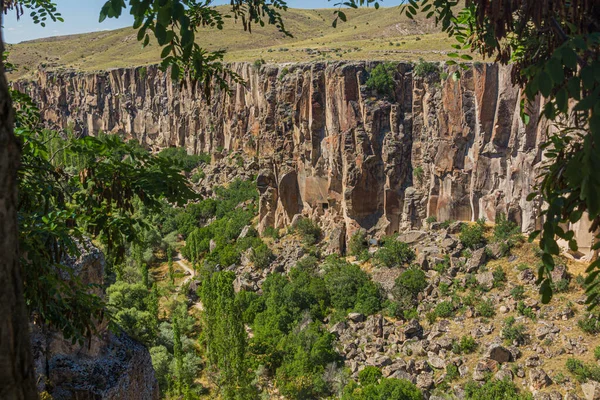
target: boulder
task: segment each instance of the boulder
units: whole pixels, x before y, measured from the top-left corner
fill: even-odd
[[[488,349],[487,353],[487,357],[499,363],[506,363],[512,361],[512,356],[511,351],[501,345],[497,344],[492,344]]]
[[[532,392],[534,392],[547,387],[552,384],[552,381],[548,375],[543,369],[539,368],[534,368],[529,371],[529,387]]]
[[[477,274],[476,273],[476,278],[478,285],[487,290],[491,290],[493,288],[494,280],[493,272],[489,271],[485,271],[487,272],[481,272]]]
[[[589,381],[583,384],[582,383],[581,388],[586,400],[600,400],[600,383],[599,383],[595,381]]]
[[[466,267],[466,273],[472,273],[477,272],[481,266],[485,264],[487,257],[484,248],[473,251],[471,257],[467,260]]]

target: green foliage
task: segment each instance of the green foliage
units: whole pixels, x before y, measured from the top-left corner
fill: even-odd
[[[203,319],[203,335],[209,367],[214,373],[216,383],[223,398],[228,399],[244,399],[249,397],[255,390],[251,383],[246,356],[246,336],[240,304],[236,301],[236,297],[233,288],[234,272],[216,272],[204,279],[200,294],[204,308]]]
[[[471,335],[466,335],[461,337],[460,341],[453,341],[452,351],[456,354],[471,354],[476,350],[478,346],[476,341]]]
[[[383,64],[378,64],[370,73],[366,83],[367,88],[377,91],[380,95],[393,96],[396,84],[394,75],[395,75],[397,66],[392,63],[385,63]]]
[[[373,384],[377,384],[379,380],[383,377],[383,375],[380,369],[376,367],[372,366],[368,366],[359,372],[358,378],[361,385],[364,386]]]
[[[409,381],[391,378],[381,379],[379,383],[359,386],[352,382],[345,387],[341,400],[395,400],[399,399],[404,400],[423,400],[423,395],[417,387]]]
[[[580,360],[573,358],[569,358],[566,362],[566,369],[576,377],[578,381],[583,382],[590,380],[596,381],[600,381],[600,367],[596,365],[592,364],[587,364]]]
[[[471,381],[465,385],[465,398],[472,400],[532,400],[533,398],[531,394],[527,393],[520,393],[516,385],[511,380],[494,380],[496,379],[485,382],[481,387],[478,383]]]
[[[263,233],[263,236],[268,237],[270,237],[277,240],[278,238],[279,240],[279,231],[275,228],[270,226],[266,228]]]
[[[414,260],[415,256],[414,252],[406,243],[398,241],[396,236],[389,236],[382,239],[383,246],[375,253],[374,257],[377,263],[378,263],[389,268],[401,266],[408,264]]]
[[[172,147],[161,150],[158,154],[158,156],[178,165],[182,169],[189,172],[203,164],[210,163],[210,156],[205,154],[193,155],[189,155],[184,148],[178,147]]]
[[[414,75],[418,77],[425,77],[431,74],[437,73],[441,72],[440,71],[438,63],[428,62],[421,58],[414,68]]]
[[[84,336],[93,333],[96,325],[93,321],[101,320],[104,314],[104,306],[102,300],[83,286],[77,277],[63,278],[69,275],[63,263],[70,258],[77,258],[82,251],[89,251],[91,247],[84,237],[95,239],[100,243],[107,257],[107,275],[112,275],[115,266],[123,261],[128,246],[132,243],[144,243],[147,233],[154,229],[136,211],[138,205],[155,212],[162,208],[163,199],[180,206],[195,197],[179,170],[163,160],[153,156],[133,143],[125,143],[115,135],[78,138],[68,133],[61,137],[56,133],[39,129],[39,112],[31,100],[24,94],[12,90],[11,94],[16,108],[15,133],[23,144],[21,166],[19,173],[19,240],[26,301],[32,311],[36,311],[44,321],[61,329],[65,337],[82,341]]]
[[[434,310],[436,317],[443,318],[449,318],[453,316],[455,312],[454,306],[452,302],[446,301],[444,301],[437,304]]]
[[[600,318],[596,314],[592,313],[588,313],[577,321],[579,328],[586,333],[590,334],[595,335],[600,333]]]
[[[260,70],[261,66],[267,63],[266,62],[265,60],[261,58],[262,59],[256,59],[253,63],[253,68],[256,70]]]
[[[522,300],[526,297],[524,295],[525,291],[524,287],[522,285],[518,285],[512,288],[510,293],[514,300]]]
[[[484,246],[486,242],[484,235],[485,225],[481,221],[477,221],[477,223],[472,225],[466,224],[462,226],[459,238],[462,244],[467,248],[474,250],[478,249]]]
[[[157,296],[142,283],[131,284],[126,282],[120,281],[107,288],[108,308],[113,315],[113,321],[120,325],[128,334],[147,345],[152,343],[156,337],[156,330],[158,318]]]
[[[562,280],[554,281],[552,283],[552,288],[554,293],[562,293],[567,292],[569,291],[570,281],[569,279],[560,279]]]
[[[489,300],[483,300],[478,303],[475,308],[477,313],[483,317],[486,318],[490,318],[494,316],[495,314],[494,304],[493,301],[488,299]]]
[[[368,243],[367,238],[366,231],[362,230],[358,230],[355,234],[353,234],[349,242],[348,247],[350,255],[352,255],[360,258],[364,257],[365,252],[368,252]]]
[[[325,270],[324,280],[327,288],[330,294],[332,306],[337,310],[352,311],[358,312],[369,315],[381,310],[382,300],[379,287],[372,281],[367,273],[361,270],[359,266],[351,264],[342,259],[330,257],[324,266]]]
[[[290,71],[288,67],[284,67],[280,72],[279,77],[278,75],[278,80],[281,81],[288,75]]]
[[[418,294],[426,288],[428,283],[424,272],[418,268],[412,267],[405,271],[397,278],[392,292],[395,300],[399,303],[401,309],[413,309],[417,304],[417,300]]]
[[[508,250],[515,245],[519,241],[523,240],[521,233],[520,228],[515,222],[509,221],[504,213],[500,213],[497,217],[495,223],[493,234],[494,241],[500,243],[505,246]]]
[[[460,375],[458,368],[455,364],[448,364],[446,367],[446,380],[448,381],[452,381],[457,379],[461,376]]]
[[[519,301],[517,304],[517,312],[521,315],[525,316],[533,320],[537,319],[536,318],[536,315],[532,308],[525,305],[524,301]]]
[[[254,264],[257,268],[263,269],[268,267],[274,258],[273,252],[271,250],[266,244],[261,242],[259,245],[253,248],[250,259]]]
[[[295,228],[300,234],[303,240],[306,245],[310,245],[314,244],[319,241],[322,233],[320,228],[317,223],[310,219],[306,218],[301,218],[298,222]]]
[[[498,288],[500,288],[504,286],[504,284],[507,280],[506,274],[502,268],[501,266],[498,266],[494,269],[493,274],[493,287]]]
[[[510,343],[515,343],[518,345],[522,345],[526,343],[528,335],[527,334],[526,327],[522,324],[517,324],[514,317],[510,317],[505,320],[502,332],[502,336]]]
[[[430,216],[426,218],[426,222],[427,224],[431,224],[437,222],[437,218],[436,217],[432,215],[433,216]]]

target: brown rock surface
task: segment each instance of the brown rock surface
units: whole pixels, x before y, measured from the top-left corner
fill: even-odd
[[[140,68],[118,69],[92,74],[40,72],[36,82],[15,82],[16,87],[31,94],[40,106],[43,118],[52,125],[62,127],[72,126],[77,130],[91,135],[102,131],[136,139],[151,149],[180,146],[191,152],[242,151],[257,159],[263,172],[261,176],[260,227],[288,225],[296,213],[312,214],[325,211],[329,220],[345,223],[347,238],[361,227],[373,232],[390,233],[422,227],[426,218],[472,220],[483,217],[492,222],[501,211],[520,224],[525,232],[539,226],[537,204],[525,200],[532,186],[541,157],[539,146],[545,130],[545,124],[524,126],[519,117],[519,89],[510,84],[510,68],[491,64],[480,64],[465,72],[459,81],[413,77],[411,64],[398,64],[395,78],[397,85],[393,98],[386,99],[367,89],[365,84],[372,62],[317,63],[287,65],[289,73],[280,75],[281,66],[268,65],[258,70],[246,63],[233,64],[232,68],[246,80],[247,85],[233,84],[231,96],[216,90],[210,105],[197,85],[174,86],[168,76],[155,67],[148,67],[142,79]]]

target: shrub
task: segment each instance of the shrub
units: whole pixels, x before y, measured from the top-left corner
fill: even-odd
[[[578,327],[586,333],[595,335],[600,333],[600,320],[596,314],[587,313],[583,318],[578,321]]]
[[[465,386],[465,398],[471,400],[532,400],[531,394],[527,393],[520,393],[515,383],[507,379],[508,380],[490,380],[481,385],[473,381],[468,382]]]
[[[310,245],[315,244],[320,238],[322,233],[320,227],[313,221],[307,218],[301,218],[298,222],[296,226],[296,230],[300,233],[305,244]]]
[[[597,346],[594,350],[594,357],[597,361],[600,360],[600,346]]]
[[[413,169],[413,173],[417,181],[422,182],[423,180],[424,174],[424,170],[422,166],[418,166]]]
[[[414,68],[414,75],[418,77],[424,77],[430,74],[439,72],[439,67],[437,63],[429,62],[428,62],[421,58]]]
[[[460,374],[458,368],[455,364],[448,364],[446,367],[446,380],[448,381],[452,381],[459,378]]]
[[[358,377],[360,384],[364,386],[373,384],[377,384],[379,380],[383,377],[383,375],[380,369],[376,367],[372,366],[366,366],[363,370],[359,372]]]
[[[476,224],[469,225],[465,224],[462,226],[459,238],[462,244],[466,247],[470,249],[475,250],[480,248],[484,246],[486,242],[484,235],[484,230],[485,228],[484,223],[478,220]]]
[[[571,282],[567,279],[563,279],[556,281],[552,282],[552,288],[554,293],[559,293],[568,292],[570,283]]]
[[[511,343],[515,343],[518,345],[526,344],[527,340],[526,327],[522,324],[516,324],[516,321],[514,317],[510,317],[505,320],[504,326],[502,331],[502,335],[505,339]]]
[[[536,317],[535,313],[531,307],[527,307],[523,301],[519,301],[517,304],[517,312],[521,315],[525,316],[535,321]]]
[[[261,58],[262,59],[258,59],[253,62],[253,68],[257,70],[260,70],[261,66],[265,64],[266,64],[266,62],[265,60]]]
[[[500,213],[496,219],[493,235],[494,241],[502,243],[506,243],[508,247],[512,247],[517,241],[522,239],[520,229],[516,223],[509,221],[504,213]]]
[[[279,239],[279,232],[276,228],[272,227],[268,226],[270,227],[265,228],[264,233],[263,231],[263,236],[268,237],[270,237],[274,239]]]
[[[395,85],[394,75],[396,71],[396,66],[390,63],[383,64],[378,64],[370,73],[369,77],[366,82],[366,87],[372,90],[375,90],[381,95],[391,96],[394,93]]]
[[[498,265],[493,272],[493,287],[498,288],[503,286],[507,279],[506,274],[503,269],[499,266]]]
[[[525,291],[523,286],[521,285],[519,285],[512,288],[510,293],[514,300],[520,300],[524,299],[525,296],[524,295]]]
[[[280,81],[283,80],[283,79],[290,71],[288,67],[284,67],[281,71],[278,77],[279,82]]]
[[[460,343],[459,344],[460,354],[470,354],[474,352],[478,346],[476,341],[472,336],[468,335],[461,337]]]
[[[449,318],[453,316],[454,314],[454,306],[451,302],[447,301],[444,301],[437,304],[434,311],[435,315],[440,318]]]
[[[408,264],[414,260],[415,256],[414,252],[406,243],[398,241],[395,236],[383,238],[383,246],[374,255],[375,260],[381,265],[388,267],[400,266]]]
[[[437,218],[434,216],[430,216],[426,218],[426,222],[427,224],[431,224],[437,222]]]
[[[413,384],[407,380],[390,378],[381,379],[379,383],[359,387],[356,383],[352,381],[343,389],[342,400],[371,400],[375,399],[380,400],[423,400],[423,393]]]
[[[366,233],[364,230],[359,230],[352,236],[349,242],[348,247],[350,254],[354,256],[361,257],[365,251],[368,251],[368,245]]]
[[[381,294],[377,285],[371,280],[369,275],[357,266],[337,258],[331,257],[326,262],[324,266],[325,270],[324,281],[331,298],[331,304],[335,309],[345,311],[354,310],[366,314],[373,314],[381,309]]]
[[[265,243],[261,243],[253,249],[250,258],[256,267],[263,269],[267,268],[271,263],[274,258],[273,252],[271,250]]]
[[[210,156],[206,154],[192,155],[187,154],[186,149],[180,148],[170,147],[162,150],[158,153],[158,157],[164,158],[169,160],[179,165],[186,171],[190,172],[195,168],[205,163],[210,163]]]
[[[596,365],[591,364],[587,364],[580,360],[573,358],[569,358],[566,362],[566,366],[567,370],[573,374],[580,382],[584,382],[588,380],[600,381],[600,367]]]
[[[490,318],[494,316],[495,312],[493,301],[488,299],[489,300],[484,300],[478,303],[475,308],[478,314],[485,318]]]
[[[420,269],[415,267],[411,267],[405,271],[396,279],[395,284],[396,287],[401,287],[405,289],[413,296],[415,296],[427,287],[427,282],[425,273]]]

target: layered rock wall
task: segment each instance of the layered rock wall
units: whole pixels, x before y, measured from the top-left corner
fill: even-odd
[[[390,233],[422,226],[428,217],[469,221],[482,217],[492,222],[501,211],[520,224],[525,232],[539,226],[539,204],[526,201],[536,178],[541,159],[540,145],[547,127],[534,119],[525,127],[519,115],[521,93],[510,81],[510,68],[491,64],[480,64],[463,73],[459,80],[441,79],[438,74],[415,78],[410,64],[398,64],[395,75],[396,87],[394,96],[384,97],[366,87],[368,72],[376,63],[339,62],[254,67],[244,62],[231,67],[244,78],[247,84],[232,84],[230,96],[217,89],[208,103],[198,85],[174,86],[168,76],[154,67],[119,69],[93,74],[41,72],[37,81],[15,83],[17,87],[31,94],[40,106],[43,118],[55,127],[71,127],[86,134],[117,133],[137,140],[152,149],[182,145],[189,153],[235,151],[257,158],[261,169],[259,178],[261,227],[289,225],[296,214],[319,216],[325,225],[341,227],[348,237],[361,227],[379,233]]]

